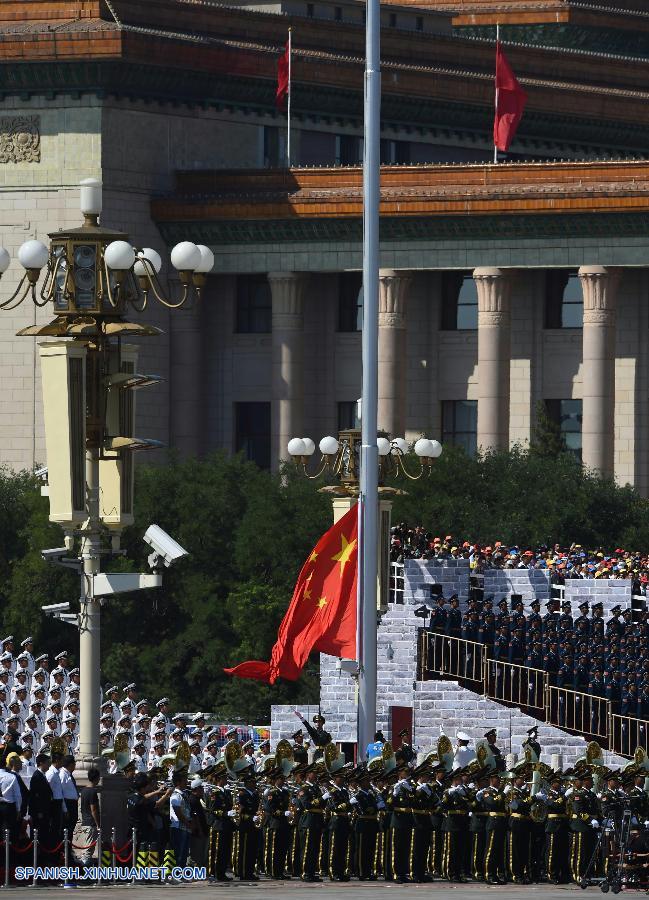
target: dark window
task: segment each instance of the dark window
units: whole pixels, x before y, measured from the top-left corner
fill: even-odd
[[[339,274],[339,281],[338,294],[339,298],[338,313],[338,332],[356,332],[362,330],[362,274],[358,272],[348,272]]]
[[[307,17],[313,17],[314,15],[314,4],[308,2],[307,7]]]
[[[356,165],[362,160],[362,141],[360,137],[353,135],[338,135],[336,138],[336,164],[345,166]]]
[[[392,27],[396,27],[397,23],[397,17],[395,13],[390,13],[389,16],[389,26]]]
[[[247,459],[254,462],[262,469],[270,469],[271,443],[271,404],[267,402],[241,402],[235,404],[235,452],[242,452]]]
[[[407,164],[411,162],[410,146],[410,142],[406,141],[398,141],[386,139],[382,139],[380,147],[381,151],[381,163],[386,164]]]
[[[336,5],[334,13],[334,17],[336,21],[342,21],[342,7]]]
[[[284,153],[284,137],[279,128],[272,126],[264,126],[264,168],[276,168],[285,164]]]
[[[546,272],[545,319],[545,327],[554,329],[567,328],[581,328],[583,324],[583,295],[580,281],[576,272],[567,270],[551,270]]]
[[[340,431],[359,427],[357,416],[357,400],[343,401],[338,402],[338,430]]]
[[[416,30],[419,31],[423,31],[424,29],[424,22],[423,17],[419,16],[417,17],[416,18]]]
[[[272,303],[270,286],[265,275],[238,275],[236,285],[236,333],[270,333],[272,329]]]
[[[469,456],[475,456],[477,448],[477,401],[467,400],[451,401],[442,402],[442,442],[455,446],[462,447]]]
[[[463,272],[445,272],[443,276],[442,289],[442,307],[441,326],[443,330],[467,330],[478,329],[478,309],[477,286],[471,274]]]
[[[553,399],[544,401],[548,418],[558,426],[566,444],[567,449],[574,454],[577,459],[581,462],[582,450],[582,400],[566,399],[560,400]]]
[[[299,149],[300,165],[330,165],[334,164],[336,157],[336,148],[337,142],[335,134],[321,131],[305,131],[300,133]]]

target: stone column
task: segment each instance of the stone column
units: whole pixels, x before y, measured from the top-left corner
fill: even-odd
[[[478,394],[477,445],[484,450],[507,450],[509,446],[510,357],[510,308],[511,274],[508,270],[488,267],[474,269],[473,276],[477,286],[478,302]]]
[[[205,435],[204,418],[203,324],[203,312],[206,301],[214,289],[214,279],[208,279],[201,304],[194,301],[187,307],[173,310],[170,319],[170,416],[171,446],[184,457],[197,457],[203,452]]]
[[[379,271],[378,400],[378,429],[388,431],[392,437],[404,437],[406,422],[406,380],[407,372],[406,349],[406,324],[405,307],[411,279],[409,273],[385,269]]]
[[[292,437],[303,437],[303,359],[304,341],[303,318],[303,300],[306,277],[300,273],[268,273],[272,297],[272,367],[271,386],[272,406],[271,423],[272,431],[271,450],[272,468],[276,470],[280,461],[288,460],[287,444]]]
[[[601,266],[582,266],[578,273],[582,286],[584,306],[583,321],[582,406],[582,460],[584,465],[597,471],[604,476],[613,476],[614,439],[615,365],[615,315],[617,287],[619,280],[619,271]]]

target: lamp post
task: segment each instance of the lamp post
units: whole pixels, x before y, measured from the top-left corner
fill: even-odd
[[[361,750],[370,743],[376,730],[377,649],[377,587],[379,572],[379,533],[378,520],[379,498],[404,492],[383,483],[387,477],[405,477],[410,480],[417,480],[431,473],[434,462],[442,453],[442,445],[437,441],[422,437],[416,441],[413,448],[420,464],[418,472],[410,473],[405,460],[412,446],[403,438],[391,438],[382,432],[377,435],[376,427],[371,445],[370,464],[373,457],[376,470],[376,487],[371,498],[376,506],[377,523],[374,531],[365,532],[362,539],[359,530],[358,583],[359,596],[357,628],[358,674],[359,685],[358,704],[357,744]],[[315,479],[328,472],[337,476],[337,484],[319,489],[336,497],[359,498],[363,503],[363,491],[367,489],[367,481],[364,476],[368,456],[364,451],[366,444],[365,432],[358,429],[348,429],[340,432],[338,438],[326,436],[319,443],[320,459],[313,472],[308,471],[315,452],[315,442],[310,438],[294,438],[289,441],[287,451],[304,477]],[[373,567],[368,573],[368,557]]]
[[[99,745],[100,667],[100,605],[111,594],[160,586],[162,566],[170,564],[161,551],[150,556],[152,574],[101,574],[101,556],[118,553],[122,528],[133,523],[133,452],[161,446],[158,442],[135,436],[135,405],[133,391],[160,381],[157,376],[142,375],[137,372],[137,347],[125,343],[124,338],[158,335],[159,328],[126,319],[129,309],[142,313],[151,297],[172,309],[198,299],[215,260],[208,247],[185,241],[171,251],[171,263],[178,273],[180,287],[176,297],[165,294],[158,277],[163,261],[153,248],[135,249],[126,234],[101,227],[102,185],[97,179],[81,181],[82,227],[50,233],[50,246],[31,239],[19,247],[18,260],[25,270],[14,293],[0,304],[1,310],[12,310],[29,298],[38,308],[51,304],[56,317],[50,323],[23,328],[18,334],[55,340],[39,343],[42,371],[50,520],[63,527],[65,547],[44,551],[43,557],[77,571],[80,576],[80,609],[77,619],[80,635],[80,757],[89,761],[97,757]],[[0,278],[11,263],[9,253],[0,246]]]

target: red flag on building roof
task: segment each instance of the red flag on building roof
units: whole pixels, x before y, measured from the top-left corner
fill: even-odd
[[[277,640],[272,650],[270,662],[248,661],[224,670],[227,674],[273,683],[279,678],[297,680],[312,650],[350,659],[356,658],[357,588],[358,526],[358,513],[356,504],[321,537],[305,563],[298,577],[291,602],[279,629]]]
[[[522,117],[527,98],[527,94],[517,80],[503,51],[500,42],[496,42],[496,73],[495,80],[496,94],[494,128],[494,145],[500,150],[504,152],[508,150]]]
[[[277,69],[276,107],[281,108],[288,97],[290,89],[290,53],[291,51],[290,38],[286,43],[284,53],[279,57]]]

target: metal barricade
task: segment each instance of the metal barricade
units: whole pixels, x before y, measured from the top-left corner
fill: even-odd
[[[649,722],[632,717],[611,713],[609,720],[610,724],[609,731],[609,745],[612,752],[631,757],[637,747],[641,747],[649,753]]]
[[[563,729],[581,734],[585,737],[608,742],[608,720],[609,706],[608,701],[603,698],[561,687],[548,685],[546,721]]]
[[[390,566],[389,583],[389,593],[388,598],[390,603],[404,604],[404,563],[391,562]]]
[[[425,636],[424,666],[426,672],[436,675],[452,676],[461,680],[472,682],[472,689],[482,692],[485,648],[483,644],[434,632],[426,631]]]
[[[528,710],[533,714],[545,713],[545,699],[547,676],[544,671],[512,663],[488,659],[485,664],[485,696],[505,704],[518,706]]]

